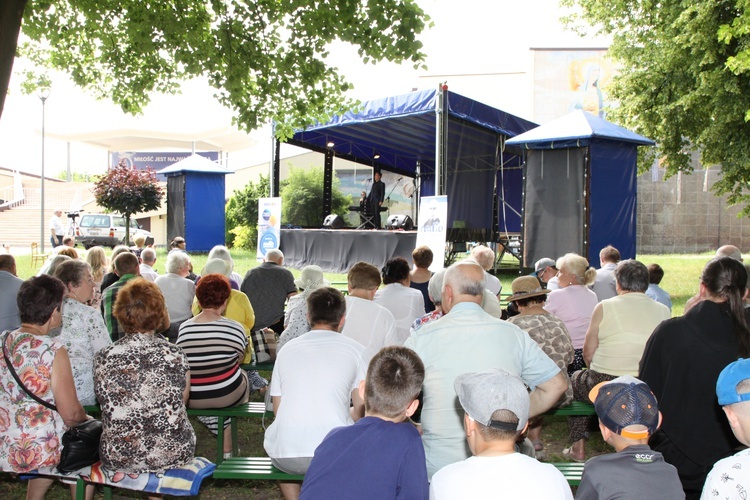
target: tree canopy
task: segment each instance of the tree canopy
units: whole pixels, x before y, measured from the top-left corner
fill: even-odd
[[[235,228],[240,228],[248,234],[240,246],[244,248],[255,249],[257,241],[258,211],[258,199],[269,196],[270,188],[269,176],[262,174],[257,182],[250,181],[242,190],[235,190],[227,203],[225,211],[226,215],[226,233],[225,238],[227,246],[234,247],[236,242]]]
[[[640,164],[646,168],[655,155],[662,158],[669,174],[692,171],[691,154],[699,150],[701,162],[707,166],[721,164],[723,177],[713,186],[717,195],[729,194],[729,203],[744,203],[743,214],[750,215],[750,197],[747,190],[750,177],[750,10],[747,0],[695,0],[691,2],[643,0],[636,2],[625,0],[563,0],[564,5],[580,7],[580,14],[574,18],[593,26],[601,33],[612,36],[610,54],[620,65],[620,71],[609,90],[621,105],[610,114],[617,121],[657,141],[657,149]]]
[[[93,190],[97,204],[110,211],[122,214],[126,221],[126,232],[125,241],[130,242],[129,228],[131,215],[160,208],[164,190],[158,183],[154,171],[150,168],[143,170],[132,168],[123,163],[110,169],[95,183]]]
[[[277,136],[288,137],[294,129],[322,120],[353,104],[343,96],[350,86],[338,70],[326,63],[331,43],[338,40],[354,45],[365,63],[385,60],[423,65],[422,43],[416,39],[430,20],[414,0],[321,0],[317,1],[241,0],[210,1],[206,0],[74,0],[55,2],[8,0],[0,12],[0,112],[6,92],[18,35],[19,9],[23,11],[22,32],[30,41],[20,45],[20,53],[43,67],[58,69],[69,73],[75,83],[94,92],[98,97],[111,99],[126,112],[137,113],[149,102],[149,92],[176,92],[180,81],[195,77],[206,77],[220,102],[232,110],[237,124],[249,132],[271,119],[277,122]]]
[[[281,197],[284,201],[282,205],[282,223],[307,227],[322,227],[324,179],[323,166],[305,169],[291,167],[288,177],[281,188]],[[351,197],[340,192],[340,181],[334,171],[332,187],[332,213],[344,216],[348,211],[348,207],[351,203]]]

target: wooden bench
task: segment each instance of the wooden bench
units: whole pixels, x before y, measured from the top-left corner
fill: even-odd
[[[239,365],[244,370],[268,371],[273,371],[274,365],[274,361],[269,361],[265,362],[261,362],[259,363],[255,362]]]
[[[272,411],[266,411],[265,402],[249,402],[244,404],[227,408],[201,409],[188,408],[186,413],[190,416],[204,416],[215,417],[218,419],[217,426],[217,437],[216,444],[217,448],[216,465],[222,463],[223,459],[224,426],[227,418],[235,417],[236,418],[244,417],[273,419],[274,415]],[[236,420],[233,419],[231,425],[232,438],[236,454],[238,439]],[[84,408],[88,414],[99,414],[101,411],[99,406],[85,406]]]
[[[237,453],[238,435],[237,431],[236,418],[241,417],[247,417],[260,418],[272,420],[274,417],[274,413],[266,410],[264,402],[251,402],[232,407],[217,409],[198,409],[188,408],[187,413],[191,416],[206,416],[218,418],[217,427],[217,449],[216,464],[219,465],[224,461],[223,454],[224,431],[225,419],[235,417],[232,421],[230,427],[232,435],[232,440],[234,448],[234,452]]]
[[[304,475],[298,475],[288,474],[273,466],[269,457],[232,457],[218,464],[212,475],[217,479],[265,480],[300,481],[304,480]],[[552,463],[563,475],[570,486],[579,486],[581,479],[584,463]]]
[[[270,457],[233,457],[223,461],[214,471],[213,477],[217,479],[267,480],[300,481],[304,480],[304,475],[297,475],[289,474],[278,469],[272,465]]]
[[[563,407],[550,409],[543,415],[574,416],[595,416],[597,415],[593,404],[579,401],[573,401],[570,405]]]
[[[568,462],[562,462],[558,463],[549,463],[558,469],[563,475],[570,486],[579,486],[580,484],[584,466],[584,463]]]

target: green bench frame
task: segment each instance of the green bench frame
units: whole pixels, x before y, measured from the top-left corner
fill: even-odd
[[[212,475],[217,479],[263,480],[300,481],[304,480],[304,475],[298,475],[288,474],[273,466],[269,457],[232,457],[219,464]],[[585,464],[572,462],[563,462],[561,463],[552,463],[563,475],[570,486],[579,486]]]

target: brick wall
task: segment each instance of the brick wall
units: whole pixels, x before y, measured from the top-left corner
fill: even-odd
[[[693,157],[696,171],[689,175],[683,174],[664,179],[664,170],[656,167],[638,178],[637,233],[637,253],[689,253],[711,251],[724,244],[737,245],[744,253],[750,251],[750,218],[736,218],[740,208],[727,206],[726,197],[716,197],[710,187],[720,178],[720,167],[715,167],[705,170],[700,167],[697,157]]]

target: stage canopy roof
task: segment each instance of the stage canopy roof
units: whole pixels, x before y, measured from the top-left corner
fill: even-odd
[[[439,89],[430,89],[364,102],[359,110],[336,116],[327,123],[315,125],[295,134],[289,143],[302,147],[319,151],[333,149],[336,156],[413,177],[416,173],[418,164],[422,174],[435,172],[435,163]],[[448,157],[456,160],[454,167],[461,164],[470,164],[473,168],[492,167],[496,156],[498,135],[513,137],[534,128],[537,124],[452,92],[447,92],[447,110],[449,119],[447,145]]]
[[[582,110],[577,110],[563,116],[515,137],[505,142],[509,146],[519,146],[525,149],[557,149],[587,146],[595,139],[603,139],[639,145],[653,145],[654,141],[605,120]]]

